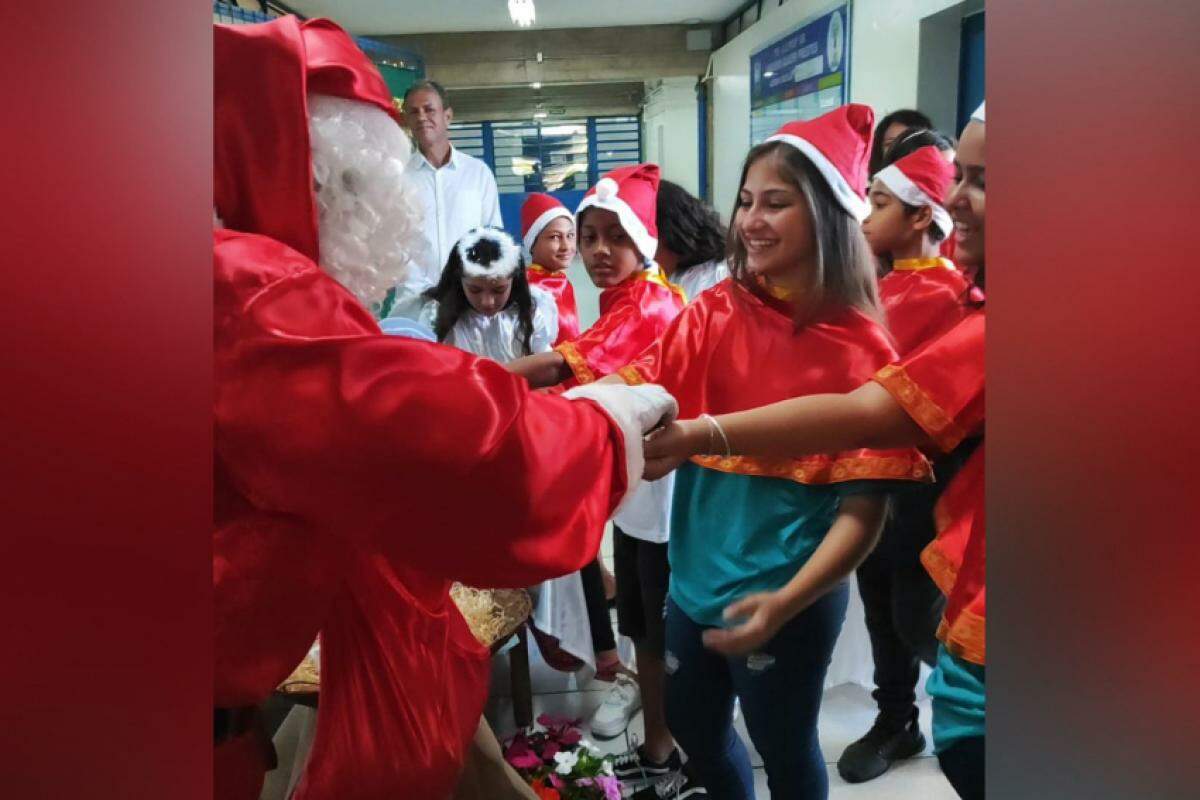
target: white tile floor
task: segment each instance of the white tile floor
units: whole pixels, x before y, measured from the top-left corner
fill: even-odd
[[[829,774],[830,800],[957,800],[957,796],[944,778],[930,749],[920,756],[898,764],[882,777],[864,784],[848,785],[837,773],[835,762],[845,747],[868,730],[874,719],[876,709],[868,690],[856,685],[847,684],[826,691],[818,727]],[[535,717],[544,712],[571,718],[580,718],[586,721],[597,707],[607,684],[591,681],[588,675],[568,675],[551,670],[537,656],[534,646],[531,662]],[[501,740],[515,732],[510,692],[507,658],[501,655],[493,661],[492,692],[484,713]],[[750,744],[742,719],[735,725],[750,749],[755,771],[758,800],[770,798],[761,759]],[[622,752],[627,746],[624,737],[608,740],[594,740],[600,748],[609,752]],[[927,741],[931,741],[929,699],[920,704],[920,719]],[[630,724],[629,734],[642,738],[642,718],[640,712]],[[606,535],[601,555],[611,568],[611,538]]]

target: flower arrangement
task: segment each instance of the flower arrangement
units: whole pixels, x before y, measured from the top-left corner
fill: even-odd
[[[543,714],[537,718],[538,729],[519,732],[505,743],[504,758],[529,784],[540,800],[621,800],[621,783],[613,775],[611,762],[595,746],[584,740],[579,729],[580,720],[568,720]]]

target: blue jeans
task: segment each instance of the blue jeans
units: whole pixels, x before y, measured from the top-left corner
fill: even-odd
[[[790,621],[759,652],[747,657],[726,657],[705,648],[700,637],[707,626],[698,625],[668,598],[666,633],[666,714],[669,728],[712,800],[755,800],[753,773],[748,752],[732,725],[732,711],[735,694],[739,698],[751,740],[764,761],[772,800],[825,800],[828,795],[827,772],[818,741],[817,722],[826,671],[846,614],[849,587],[843,582]]]

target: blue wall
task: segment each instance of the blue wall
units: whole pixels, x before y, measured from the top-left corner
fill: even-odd
[[[959,90],[956,132],[962,131],[975,109],[984,101],[985,93],[985,13],[978,13],[963,19],[961,39],[959,78]]]

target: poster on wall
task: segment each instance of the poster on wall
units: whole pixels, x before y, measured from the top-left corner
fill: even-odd
[[[750,54],[750,106],[751,144],[758,144],[785,123],[797,119],[811,119],[847,102],[849,98],[850,52],[850,3],[845,3],[806,22]]]

